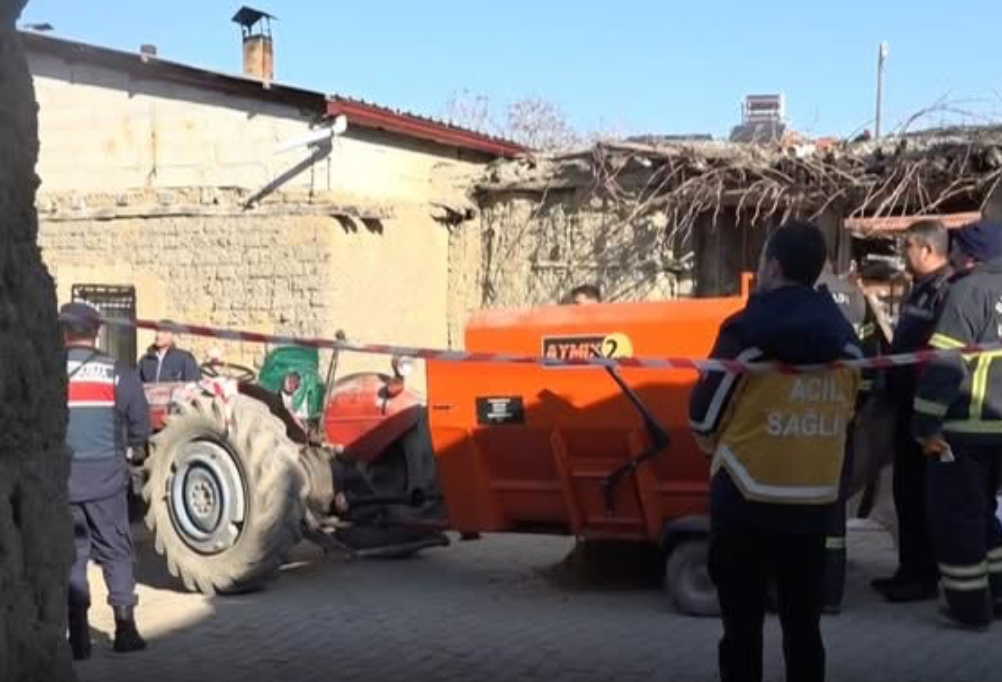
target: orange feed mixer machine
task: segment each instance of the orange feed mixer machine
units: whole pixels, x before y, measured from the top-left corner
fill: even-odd
[[[427,369],[429,424],[450,527],[462,533],[516,532],[570,534],[586,540],[632,540],[659,544],[666,551],[666,587],[679,609],[699,616],[717,612],[716,598],[705,568],[708,521],[708,458],[698,448],[689,430],[688,401],[697,373],[692,370],[531,365],[478,362],[429,361]],[[751,278],[745,277],[738,297],[547,307],[521,311],[485,311],[473,315],[466,329],[466,351],[531,355],[557,359],[577,357],[706,358],[724,319],[744,307]]]

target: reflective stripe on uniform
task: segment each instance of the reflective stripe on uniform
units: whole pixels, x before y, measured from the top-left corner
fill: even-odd
[[[989,573],[994,574],[1002,574],[1002,545],[988,552],[987,556]]]
[[[874,334],[876,330],[875,326],[872,322],[868,322],[859,326],[857,334],[861,341],[870,337]]]
[[[754,480],[746,468],[729,448],[722,446],[718,449],[717,454],[722,465],[732,477],[739,488],[754,498],[795,503],[804,503],[821,502],[837,499],[838,493],[838,485],[824,486],[809,486],[777,485],[765,484]]]
[[[966,578],[984,576],[987,571],[987,561],[982,561],[974,564],[962,565],[937,564],[942,575],[954,578]]]
[[[978,578],[959,580],[960,579],[949,578],[944,576],[941,580],[943,587],[948,590],[963,592],[982,590],[988,590],[990,585],[988,576],[983,576]]]
[[[694,431],[706,434],[713,431],[715,426],[718,426],[717,421],[724,403],[739,375],[727,371],[721,380],[705,413],[702,420],[698,422],[690,420],[690,428]],[[762,351],[757,348],[747,348],[734,359],[739,362],[747,362],[757,359],[762,355]]]
[[[971,405],[969,413],[973,418],[980,418],[983,413],[983,409],[988,387],[989,375],[993,360],[998,359],[1002,354],[998,351],[987,351],[977,357],[972,379],[971,396]]]
[[[865,379],[860,381],[859,391],[864,392],[868,392],[873,390],[873,386],[874,384],[873,380]]]
[[[945,334],[939,333],[934,333],[929,342],[930,346],[937,349],[951,349],[964,348],[967,344],[964,342],[953,338]]]
[[[913,408],[915,412],[925,415],[936,417],[943,417],[948,413],[949,406],[916,397],[913,402]]]
[[[838,550],[845,549],[847,545],[845,536],[826,536],[826,549],[831,550]]]
[[[968,420],[953,420],[944,422],[943,427],[943,431],[948,432],[966,434],[1002,434],[1002,420],[991,420],[972,419]]]

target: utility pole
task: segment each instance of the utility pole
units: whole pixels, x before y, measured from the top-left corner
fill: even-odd
[[[876,101],[875,130],[875,139],[879,139],[881,134],[882,105],[884,64],[888,54],[888,42],[882,41],[878,49],[877,78]]]

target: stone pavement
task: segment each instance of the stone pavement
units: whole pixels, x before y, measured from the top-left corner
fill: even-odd
[[[148,652],[123,656],[109,651],[112,622],[98,571],[91,572],[95,606],[92,610],[96,639],[95,658],[77,667],[82,682],[141,680],[258,681],[366,680],[370,682],[442,680],[511,681],[715,681],[716,642],[721,628],[717,619],[694,619],[673,613],[658,590],[645,587],[598,585],[558,586],[545,570],[565,556],[572,543],[565,537],[488,536],[477,542],[457,543],[410,560],[353,562],[323,556],[304,545],[279,579],[257,594],[211,599],[178,591],[152,556],[147,540],[140,540],[140,627],[151,643]],[[850,539],[850,584],[845,613],[824,620],[829,659],[829,680],[860,682],[981,682],[999,678],[1002,661],[1002,622],[989,635],[956,631],[938,623],[935,603],[889,607],[879,602],[866,585],[870,577],[892,569],[894,547],[885,532],[854,531]],[[778,627],[771,617],[767,633],[767,680],[783,680]]]

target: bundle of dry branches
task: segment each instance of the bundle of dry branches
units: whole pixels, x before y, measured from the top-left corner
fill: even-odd
[[[542,202],[552,191],[584,190],[607,201],[612,200],[625,224],[655,212],[665,212],[671,237],[688,237],[699,218],[710,214],[714,219],[724,209],[736,209],[739,219],[753,225],[793,216],[815,217],[832,206],[844,217],[880,217],[929,214],[958,205],[979,207],[1002,180],[1002,126],[937,129],[902,134],[873,141],[819,143],[799,142],[769,146],[712,141],[669,141],[658,145],[610,141],[567,153],[533,155],[492,165],[477,189],[482,194],[539,193]]]

